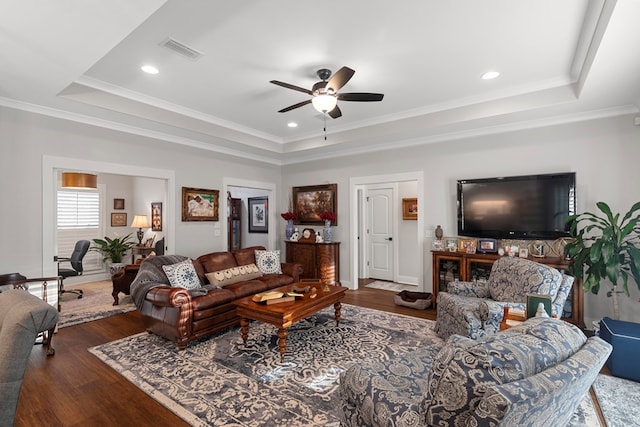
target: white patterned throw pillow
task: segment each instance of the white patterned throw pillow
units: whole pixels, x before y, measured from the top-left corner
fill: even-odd
[[[261,250],[256,250],[255,253],[256,264],[259,270],[264,274],[282,274],[280,260],[280,251],[278,250],[273,251]]]
[[[186,260],[172,265],[163,265],[162,267],[172,287],[180,287],[188,290],[200,288],[201,287],[201,283],[191,259]]]
[[[211,284],[223,287],[225,286],[243,281],[251,280],[262,276],[262,273],[255,264],[248,264],[250,265],[239,266],[208,273],[205,274]]]

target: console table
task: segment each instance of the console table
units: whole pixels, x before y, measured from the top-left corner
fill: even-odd
[[[340,278],[339,269],[339,248],[340,242],[318,243],[296,242],[286,241],[286,262],[300,263],[303,267],[303,272],[300,278],[319,279],[325,284],[332,285],[340,285],[339,278]]]
[[[432,271],[433,282],[432,303],[435,307],[438,292],[445,291],[448,282],[456,280],[465,281],[483,280],[488,278],[494,261],[502,256],[495,254],[485,254],[479,253],[471,254],[460,252],[438,251],[432,251],[433,266]],[[566,309],[562,319],[581,327],[585,328],[583,316],[584,294],[581,280],[575,279],[567,300],[571,302],[571,310]],[[542,263],[566,273],[570,263],[567,259],[557,257],[546,257],[542,258],[528,257],[531,261]]]

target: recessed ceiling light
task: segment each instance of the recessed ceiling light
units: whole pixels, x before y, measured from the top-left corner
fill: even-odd
[[[287,125],[288,127],[293,128],[297,127],[299,125],[295,122],[289,122]]]
[[[145,65],[141,67],[141,70],[146,73],[154,75],[159,73],[159,70],[155,67],[151,65]]]
[[[485,80],[489,80],[497,78],[500,74],[499,72],[495,71],[489,71],[482,75],[482,79]]]

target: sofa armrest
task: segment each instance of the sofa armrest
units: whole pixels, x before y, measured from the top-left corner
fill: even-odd
[[[439,292],[437,298],[437,318],[435,328],[436,334],[441,338],[446,340],[449,336],[455,334],[476,339],[485,335],[483,328],[483,324],[479,314],[479,305],[484,300],[477,298],[458,295],[446,292]]]
[[[489,298],[490,296],[488,285],[489,284],[485,281],[468,282],[462,281],[448,282],[447,291],[450,293],[462,296],[474,297],[479,298]]]
[[[191,304],[191,297],[186,289],[182,288],[175,288],[164,285],[160,285],[149,290],[145,296],[145,300],[151,302],[154,306],[175,307],[179,307],[185,304]]]
[[[539,373],[523,379],[500,385],[490,385],[472,415],[476,425],[566,425],[594,381],[611,352],[611,347],[598,337],[590,337],[585,345],[567,359]]]
[[[303,268],[302,264],[296,263],[281,263],[281,269],[284,274],[290,276],[294,279],[294,283],[299,282],[300,275],[303,273]]]

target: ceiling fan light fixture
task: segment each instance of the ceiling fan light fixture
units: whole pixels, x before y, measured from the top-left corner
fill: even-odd
[[[327,94],[318,94],[312,98],[312,104],[317,111],[322,113],[326,113],[333,110],[337,104],[337,98],[335,95]]]

